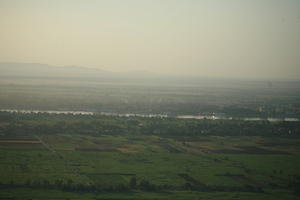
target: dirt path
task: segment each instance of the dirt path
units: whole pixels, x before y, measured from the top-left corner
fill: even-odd
[[[69,161],[65,158],[64,157],[64,156],[51,147],[38,136],[36,134],[35,136],[40,142],[43,146],[51,152],[55,154],[62,160],[66,163],[66,165],[70,170],[73,173],[80,179],[88,186],[92,185],[91,182],[88,177],[84,176],[85,175],[80,174],[78,169],[76,169],[70,165]]]
[[[43,141],[39,136],[35,135],[34,134],[35,138],[38,138],[36,139],[40,141],[40,142],[45,148],[54,153],[56,153],[56,151]]]

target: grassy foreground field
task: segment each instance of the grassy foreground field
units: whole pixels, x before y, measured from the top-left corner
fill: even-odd
[[[88,127],[78,128],[76,132],[66,131],[55,133],[48,131],[39,134],[20,129],[25,123],[34,130],[39,129],[44,130],[45,123],[51,131],[50,123],[55,125],[57,121],[70,127],[75,126],[71,121],[76,121],[78,117],[56,115],[51,117],[47,116],[45,122],[32,119],[31,114],[25,116],[19,115],[13,119],[8,116],[2,117],[1,126],[0,149],[0,199],[299,199],[300,165],[300,139],[297,135],[297,128],[293,128],[294,134],[290,136],[242,136],[236,136],[202,135],[201,130],[197,136],[164,134],[160,135],[156,132],[144,134],[136,132],[129,133],[136,126],[141,126],[141,123],[146,124],[148,119],[126,119],[121,123],[118,118],[102,117],[96,121],[110,130],[107,123],[120,122],[122,126],[128,125],[128,131],[117,134],[109,131],[96,133],[81,130],[88,130]],[[176,122],[165,120],[164,126]],[[224,127],[228,127],[227,122],[222,122]],[[84,120],[94,120],[91,116]],[[177,123],[183,123],[180,119]],[[299,127],[298,123],[293,127]]]
[[[186,191],[164,192],[143,192],[135,191],[131,192],[109,193],[105,192],[99,193],[70,192],[58,190],[49,190],[41,189],[37,190],[31,189],[5,189],[0,191],[2,196],[6,199],[59,199],[66,200],[70,199],[79,200],[83,199],[88,200],[120,200],[118,199],[127,200],[140,200],[138,199],[153,200],[165,199],[184,200],[188,199],[191,200],[207,200],[219,199],[223,200],[228,199],[261,200],[283,199],[290,200],[296,199],[298,198],[286,191],[282,190],[275,191],[269,192],[263,194],[257,193],[253,193],[245,192],[241,193],[227,192],[208,192]]]

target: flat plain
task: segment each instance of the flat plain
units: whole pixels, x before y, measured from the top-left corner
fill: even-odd
[[[0,196],[4,199],[175,199],[283,199],[299,199],[300,138],[298,137],[299,122],[249,122],[218,120],[154,119],[131,117],[83,116],[43,114],[22,114],[1,112],[2,121],[0,143],[0,173],[1,187]],[[271,136],[257,133],[252,135],[256,129],[251,130],[245,135],[221,135],[221,131],[215,130],[215,135],[210,129],[234,127],[239,126],[239,128],[260,127],[262,123],[265,128],[272,128],[274,134],[281,134],[283,127],[288,127],[292,135],[283,135]],[[197,126],[196,131],[191,135],[185,134],[191,125]],[[173,127],[177,123],[177,135],[167,128]],[[161,132],[151,129],[150,123],[160,128]],[[93,124],[92,131],[86,132],[88,124]],[[119,127],[127,126],[127,131],[120,131]],[[52,132],[56,127],[60,127],[60,131]]]

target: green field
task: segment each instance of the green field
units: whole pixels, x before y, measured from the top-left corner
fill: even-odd
[[[291,136],[250,136],[237,135],[233,136],[227,136],[200,134],[192,136],[187,135],[157,134],[154,129],[152,133],[146,132],[133,132],[142,124],[153,123],[152,119],[126,118],[95,116],[43,115],[38,117],[34,114],[9,114],[1,113],[0,160],[0,182],[1,186],[0,195],[1,199],[299,199],[300,163],[300,139],[297,135],[299,124],[293,124],[295,134]],[[198,121],[165,119],[162,126],[162,130],[171,124],[178,123],[178,132],[186,127],[179,124],[193,123],[203,126],[210,132],[209,124],[218,122],[205,122]],[[82,120],[86,123],[98,123],[107,128],[103,131],[87,132],[83,123],[79,128],[75,124]],[[42,133],[30,132],[26,129],[30,127],[34,130],[52,130],[52,126],[57,127],[57,121],[62,124],[68,124],[69,129],[62,128],[59,132],[43,131]],[[128,125],[127,131],[117,133],[118,127],[111,124],[122,126]],[[220,121],[223,127],[228,127],[232,122]],[[238,127],[247,127],[247,124],[239,124]],[[274,127],[282,129],[282,125],[278,124]],[[72,132],[70,127],[75,127],[77,131]],[[25,123],[27,128],[21,129]],[[265,126],[274,126],[273,123]]]

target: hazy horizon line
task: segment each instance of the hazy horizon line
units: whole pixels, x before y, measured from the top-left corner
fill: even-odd
[[[23,64],[28,65],[32,64],[33,65],[42,65],[47,66],[53,68],[75,68],[91,70],[95,70],[104,73],[126,74],[131,73],[142,73],[139,75],[144,75],[148,73],[148,75],[164,77],[177,78],[194,78],[213,79],[224,80],[255,81],[287,81],[296,82],[300,81],[300,77],[299,79],[282,77],[274,77],[270,78],[264,77],[248,77],[243,76],[239,77],[235,76],[218,76],[202,75],[198,75],[184,74],[180,75],[178,74],[174,74],[158,73],[154,71],[144,70],[143,69],[139,70],[138,69],[134,70],[135,69],[127,70],[118,70],[120,71],[113,70],[109,70],[101,68],[98,67],[100,66],[86,66],[73,64],[67,65],[58,65],[45,63],[37,62],[28,62],[6,61],[0,61],[0,64],[17,64],[21,65]]]

